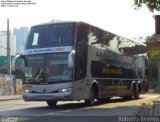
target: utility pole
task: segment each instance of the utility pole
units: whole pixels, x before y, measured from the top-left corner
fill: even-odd
[[[7,19],[7,72],[10,76],[11,74],[11,60],[10,47],[10,36],[9,23],[9,19]]]

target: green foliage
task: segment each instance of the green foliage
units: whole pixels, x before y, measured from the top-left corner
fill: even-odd
[[[158,79],[158,67],[157,58],[160,57],[160,50],[152,50],[154,51],[150,51],[148,52],[149,62],[149,71],[150,81],[156,81],[154,80]]]
[[[145,4],[149,10],[149,11],[154,12],[156,9],[156,11],[160,11],[160,0],[134,0],[134,5],[136,9],[140,9],[138,8],[142,7],[143,4]]]

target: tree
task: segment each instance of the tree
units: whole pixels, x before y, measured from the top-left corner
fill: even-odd
[[[154,82],[158,81],[158,60],[157,60],[160,56],[160,44],[159,39],[160,41],[160,36],[156,34],[151,35],[153,36],[147,37],[145,40],[147,41],[145,42],[147,46],[147,50],[149,61],[149,81]]]
[[[154,12],[156,9],[156,11],[160,11],[160,0],[134,0],[134,4],[136,9],[137,9],[141,8],[143,4],[145,4],[149,10],[149,11]]]

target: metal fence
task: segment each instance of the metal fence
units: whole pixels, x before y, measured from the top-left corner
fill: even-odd
[[[149,82],[149,92],[159,92],[160,94],[160,83],[158,82]]]

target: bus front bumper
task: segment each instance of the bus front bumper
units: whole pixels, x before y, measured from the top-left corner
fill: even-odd
[[[42,93],[37,94],[33,93],[23,93],[23,97],[24,101],[60,101],[73,100],[72,92],[69,92],[65,93],[48,93],[42,94],[44,93],[40,94]]]

